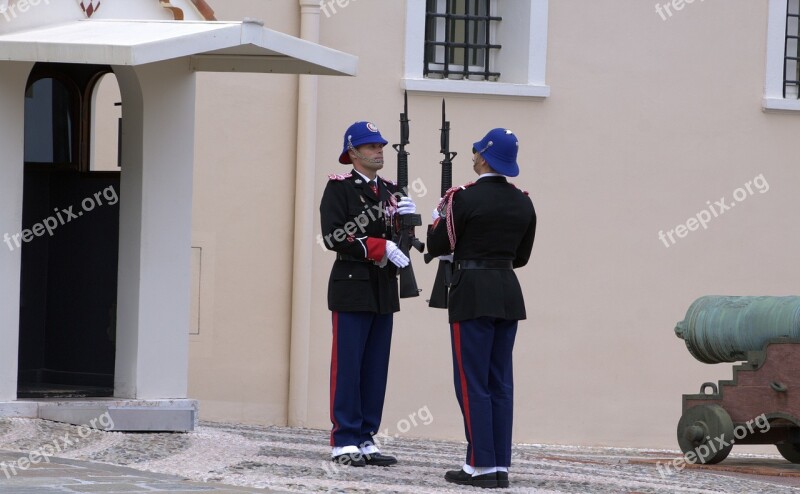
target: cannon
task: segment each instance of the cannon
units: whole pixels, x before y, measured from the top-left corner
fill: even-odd
[[[741,362],[733,367],[733,379],[702,383],[698,394],[684,394],[682,398],[682,415],[677,426],[677,440],[687,462],[713,464],[725,460],[735,444],[775,444],[780,454],[791,463],[800,463],[800,296],[768,297],[704,296],[693,302],[682,320],[675,326],[675,334],[685,342],[688,350],[697,360],[706,363]]]

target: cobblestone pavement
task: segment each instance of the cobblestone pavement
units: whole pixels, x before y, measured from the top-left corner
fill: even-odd
[[[196,431],[186,434],[100,432],[42,420],[12,418],[0,420],[0,462],[0,493],[21,494],[80,492],[195,492],[229,493],[281,492],[304,493],[410,493],[482,492],[476,488],[455,486],[444,481],[442,473],[457,466],[464,453],[464,443],[397,437],[383,447],[384,452],[398,456],[399,464],[393,467],[338,468],[328,460],[327,431],[210,423],[202,423]],[[719,493],[800,494],[800,465],[790,464],[778,456],[732,455],[720,465],[667,471],[656,467],[680,456],[677,451],[666,451],[538,445],[514,445],[511,486],[506,493],[581,493],[618,494]]]

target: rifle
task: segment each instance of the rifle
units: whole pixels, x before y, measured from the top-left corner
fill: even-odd
[[[450,122],[446,120],[446,112],[445,101],[443,98],[442,107],[442,125],[440,137],[440,153],[444,155],[443,160],[439,163],[442,165],[441,180],[441,197],[444,197],[446,192],[452,187],[452,160],[457,155],[456,151],[451,153],[449,143]],[[448,289],[451,283],[452,275],[452,264],[450,261],[440,260],[430,298],[428,301],[430,307],[435,308],[448,308]],[[423,259],[428,263],[434,258],[428,252]]]
[[[401,197],[407,196],[408,188],[408,152],[404,150],[409,141],[408,102],[407,91],[404,95],[404,111],[400,114],[401,132],[400,143],[392,146],[398,154],[397,163],[398,190]],[[410,259],[411,246],[422,253],[425,245],[417,239],[414,232],[414,226],[421,226],[422,222],[420,214],[409,214],[399,216],[398,225],[393,241],[397,244],[399,249]],[[417,297],[421,291],[418,287],[411,263],[407,266],[399,269],[399,284],[400,298]]]

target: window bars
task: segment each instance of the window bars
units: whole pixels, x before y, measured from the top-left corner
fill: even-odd
[[[501,45],[491,43],[492,25],[503,18],[491,15],[491,4],[493,0],[427,0],[426,17],[426,31],[424,53],[424,76],[430,78],[439,78],[481,80],[497,80],[501,73],[491,70],[492,50],[499,50]]]
[[[783,94],[784,98],[800,98],[800,69],[798,47],[798,39],[800,39],[800,0],[787,0],[786,29],[785,42],[784,75]]]

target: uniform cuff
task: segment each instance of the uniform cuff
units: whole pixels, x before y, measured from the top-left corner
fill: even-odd
[[[367,251],[367,258],[373,261],[380,261],[384,258],[386,251],[386,239],[372,238],[371,237],[366,239]]]

